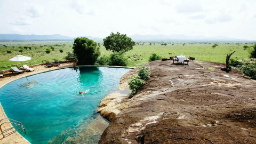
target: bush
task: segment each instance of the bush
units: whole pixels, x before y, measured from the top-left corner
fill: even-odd
[[[45,52],[46,52],[48,55],[51,51],[48,47]]]
[[[230,59],[230,62],[229,62],[231,66],[234,66],[235,67],[239,65],[240,65],[244,64],[236,59]]]
[[[7,50],[7,53],[12,53],[12,51]]]
[[[148,79],[150,77],[151,71],[149,67],[142,66],[137,72],[139,77],[141,77],[139,78],[145,80]]]
[[[98,65],[109,65],[109,59],[111,59],[107,56],[105,55],[99,58],[98,59],[96,62]]]
[[[245,59],[241,61],[239,61],[243,64],[241,65],[237,65],[237,67],[233,67],[236,69],[242,72],[253,79],[256,79],[256,59],[252,58],[250,59]]]
[[[154,53],[149,57],[149,62],[157,60],[161,60],[161,56],[158,55]]]
[[[114,53],[110,55],[109,61],[109,65],[120,66],[126,66],[127,64],[127,60],[124,58],[123,53]]]
[[[250,47],[246,45],[243,46],[244,50],[245,50]]]
[[[68,55],[64,58],[67,60],[74,60],[76,58],[75,54],[68,52],[67,53]]]
[[[55,48],[52,46],[50,47],[53,52]]]
[[[24,51],[22,49],[18,51],[22,53]]]
[[[252,47],[252,51],[250,53],[250,58],[256,58],[256,45],[255,43]]]
[[[132,90],[131,95],[132,95],[136,94],[137,90],[146,83],[145,82],[145,81],[139,78],[141,77],[137,76],[133,76],[132,75],[131,80],[128,84],[130,89]]]
[[[59,53],[63,53],[63,50],[62,49],[58,50],[61,52]]]
[[[212,48],[216,48],[214,47],[218,46],[218,44],[214,44],[213,43]]]

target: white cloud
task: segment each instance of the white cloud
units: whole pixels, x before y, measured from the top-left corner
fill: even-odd
[[[85,8],[86,2],[87,1],[79,0],[73,0],[71,6],[75,11],[81,14],[84,14],[86,10]]]
[[[222,36],[245,39],[256,39],[256,33],[250,32],[255,29],[256,22],[255,15],[256,0],[247,0],[243,1],[239,0],[190,0],[121,0],[109,0],[105,1],[99,0],[53,0],[49,1],[33,0],[27,0],[23,1],[17,0],[0,0],[0,16],[1,20],[0,27],[0,33],[36,34],[60,34],[70,36],[85,36],[104,37],[108,35],[112,32],[117,32],[124,33],[128,35],[139,34],[171,34],[194,35],[203,35],[208,37],[217,36]]]
[[[203,9],[199,1],[195,0],[197,1],[184,0],[186,1],[182,1],[182,3],[178,4],[176,8],[177,13],[191,14],[201,12],[203,11]]]
[[[40,8],[36,7],[37,6],[33,6],[31,7],[27,10],[28,14],[31,18],[35,18],[40,16],[42,12],[41,12]]]
[[[222,23],[231,21],[232,19],[232,17],[230,15],[226,14],[222,14],[224,13],[220,14],[216,17],[212,17],[205,19],[205,23],[210,24]]]
[[[245,12],[248,7],[246,4],[242,4],[240,7],[239,13],[240,12]]]
[[[207,17],[203,14],[195,14],[197,15],[192,15],[188,17],[195,20],[204,19]]]
[[[20,25],[18,26],[30,25],[30,22],[25,20],[20,20],[18,21],[10,22],[11,25]]]

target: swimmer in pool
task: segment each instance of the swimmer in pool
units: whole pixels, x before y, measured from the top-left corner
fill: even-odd
[[[87,89],[87,90],[83,92],[79,91],[79,95],[80,93],[84,98],[84,95],[82,94],[89,92],[90,89]]]

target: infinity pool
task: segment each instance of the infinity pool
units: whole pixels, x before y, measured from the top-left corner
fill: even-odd
[[[72,137],[74,137],[80,132],[75,132],[81,124],[91,119],[93,114],[99,103],[107,94],[117,90],[121,76],[131,69],[119,68],[95,67],[78,67],[76,68],[68,68],[51,71],[30,76],[16,80],[6,85],[0,89],[0,101],[9,119],[10,118],[19,121],[23,124],[26,129],[27,133],[24,137],[32,143],[45,143],[50,142],[55,143],[52,139],[57,136],[63,135],[60,137],[65,140],[72,129]],[[87,91],[85,90],[90,90],[82,96],[78,91]]]

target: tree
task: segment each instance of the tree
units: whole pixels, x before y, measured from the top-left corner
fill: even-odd
[[[46,52],[48,55],[51,51],[48,47],[45,52]]]
[[[100,54],[99,47],[98,47],[96,42],[85,37],[79,37],[74,40],[73,49],[73,51],[78,60],[78,64],[91,65],[93,65],[96,61]]]
[[[214,47],[218,46],[218,44],[214,44],[213,43],[212,48],[216,48]]]
[[[250,47],[246,45],[243,46],[244,50],[245,50]]]
[[[252,58],[256,58],[256,45],[255,43],[252,47],[252,51],[250,53],[250,57]]]
[[[103,45],[105,46],[106,50],[109,50],[113,52],[126,52],[133,49],[133,47],[135,44],[135,42],[130,38],[125,35],[127,34],[120,34],[118,31],[116,34],[112,33],[111,32],[110,36],[106,37],[103,41],[104,41]]]

